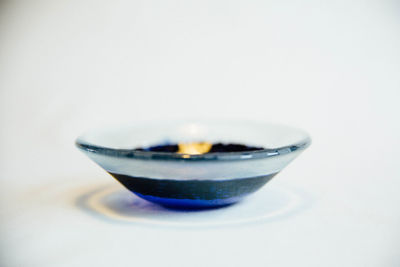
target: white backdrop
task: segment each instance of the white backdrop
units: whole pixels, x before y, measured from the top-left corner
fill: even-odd
[[[243,1],[5,1],[0,4],[0,96],[1,120],[0,143],[1,219],[0,224],[1,266],[115,266],[163,264],[169,266],[267,266],[400,266],[400,222],[400,174],[398,159],[400,129],[398,104],[400,93],[400,5],[395,1]],[[232,227],[183,230],[132,224],[124,225],[103,222],[89,216],[72,204],[79,188],[114,182],[73,147],[74,139],[79,133],[96,124],[113,121],[139,121],[210,117],[247,119],[280,122],[304,128],[314,137],[312,146],[271,182],[271,186],[290,185],[305,191],[313,200],[309,208],[282,219]]]

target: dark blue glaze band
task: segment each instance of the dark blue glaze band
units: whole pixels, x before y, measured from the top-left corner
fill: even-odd
[[[109,173],[114,177],[129,190],[142,198],[152,202],[167,206],[180,207],[209,207],[226,205],[231,204],[237,201],[260,188],[277,174],[276,173],[257,177],[231,179],[227,180],[181,180],[159,179],[136,177],[113,173]]]

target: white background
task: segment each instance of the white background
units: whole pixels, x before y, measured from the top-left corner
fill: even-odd
[[[154,1],[3,1],[0,5],[0,183],[0,266],[11,266],[295,266],[400,266],[400,172],[399,168],[400,8],[398,1]],[[280,188],[285,184],[306,192],[312,201],[309,207],[275,220],[267,220],[222,227],[167,227],[159,217],[160,224],[106,222],[87,213],[74,204],[81,193],[103,185],[115,185],[111,178],[73,147],[74,137],[97,123],[116,121],[142,121],[193,118],[238,118],[285,123],[303,128],[312,134],[312,146],[265,187]],[[214,217],[203,213],[208,222],[213,223]]]

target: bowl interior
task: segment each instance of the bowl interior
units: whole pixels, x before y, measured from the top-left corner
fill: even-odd
[[[87,132],[77,139],[77,143],[94,147],[104,148],[114,150],[131,150],[140,147],[146,147],[159,144],[170,143],[195,142],[203,141],[213,143],[238,143],[253,146],[259,146],[263,147],[267,150],[275,150],[286,147],[295,146],[308,145],[310,139],[307,133],[298,129],[282,125],[251,122],[207,121],[198,121],[194,122],[169,122],[123,125],[119,125],[97,128]]]

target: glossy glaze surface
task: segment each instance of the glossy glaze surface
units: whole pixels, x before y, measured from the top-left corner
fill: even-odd
[[[79,137],[76,141],[76,145],[90,158],[113,176],[130,191],[145,199],[165,206],[197,208],[212,207],[227,205],[234,203],[259,189],[309,146],[311,139],[304,131],[282,125],[250,122],[220,121],[208,121],[184,122],[169,122],[151,123],[139,125],[131,124],[119,126],[107,126],[90,131]],[[171,145],[184,143],[188,144],[202,142],[213,144],[219,144],[217,148],[224,148],[223,144],[240,144],[240,147],[232,146],[236,150],[228,151],[217,149],[203,154],[177,153],[177,147],[173,146],[160,149],[160,145],[165,144]]]

